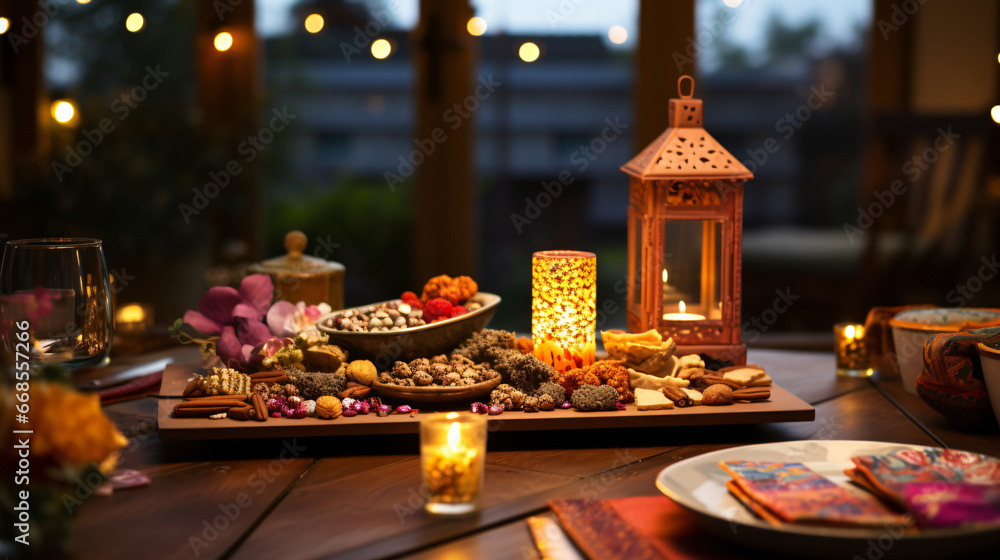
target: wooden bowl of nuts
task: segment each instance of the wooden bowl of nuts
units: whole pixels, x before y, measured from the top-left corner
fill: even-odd
[[[430,385],[426,386],[403,386],[377,381],[372,385],[373,390],[381,396],[387,398],[406,402],[429,403],[444,403],[469,402],[477,400],[489,400],[490,393],[501,383],[501,377],[498,375],[493,378],[473,385],[451,386]]]
[[[420,311],[412,309],[398,299],[333,312],[320,318],[316,326],[329,336],[330,342],[348,351],[352,359],[364,358],[372,360],[381,372],[389,368],[398,360],[405,361],[448,352],[474,333],[486,327],[502,299],[497,295],[479,291],[465,302],[467,312],[459,316],[426,324],[420,319]]]

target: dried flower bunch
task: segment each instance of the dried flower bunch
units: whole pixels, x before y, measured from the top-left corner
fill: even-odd
[[[531,355],[523,354],[516,348],[516,336],[511,332],[484,328],[462,343],[452,354],[463,356],[475,362],[484,362],[500,373],[504,381],[525,394],[535,395],[542,384],[557,381],[557,375],[553,368]]]

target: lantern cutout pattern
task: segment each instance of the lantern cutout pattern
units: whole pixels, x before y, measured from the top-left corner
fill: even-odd
[[[620,169],[629,175],[627,320],[630,332],[639,332],[655,329],[678,344],[677,354],[706,354],[712,358],[745,365],[746,347],[742,344],[740,322],[743,183],[754,175],[703,129],[703,100],[693,98],[694,81],[689,75],[678,79],[678,99],[669,99],[669,127],[653,142]],[[685,79],[690,81],[690,94],[682,94]]]
[[[593,364],[595,359],[596,339],[596,257],[594,253],[574,251],[543,251],[532,254],[532,330],[533,352],[536,358],[551,365],[560,373]]]

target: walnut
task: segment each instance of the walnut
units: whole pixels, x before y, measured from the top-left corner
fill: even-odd
[[[432,384],[434,380],[430,374],[426,372],[419,372],[412,377],[417,386],[424,386]]]
[[[440,354],[442,355],[437,355],[432,358],[431,361],[432,364],[448,364],[448,358],[446,355]]]
[[[294,385],[290,384],[286,384],[284,387],[284,395],[287,397],[300,396],[298,388]]]
[[[422,370],[426,371],[430,369],[431,364],[429,359],[425,358],[419,358],[414,360],[409,363],[410,368],[415,371],[418,370]]]
[[[272,397],[277,396],[285,396],[285,386],[275,383],[270,386],[269,392]]]
[[[413,372],[409,365],[401,361],[396,361],[391,371],[391,375],[396,378],[409,378],[413,376]]]
[[[449,385],[457,385],[461,379],[460,375],[454,372],[449,372],[445,377],[445,382]]]

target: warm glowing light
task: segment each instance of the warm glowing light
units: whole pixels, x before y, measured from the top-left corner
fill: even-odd
[[[116,320],[121,323],[140,323],[144,321],[146,316],[145,311],[141,305],[135,304],[132,304],[121,307],[116,314]]]
[[[53,103],[51,111],[53,117],[57,122],[65,124],[72,120],[75,114],[75,108],[71,102],[67,101],[57,101]]]
[[[668,273],[667,269],[663,269],[662,274],[662,281],[663,283],[667,283],[668,279]]]
[[[596,344],[596,254],[576,251],[543,251],[532,254],[532,336],[535,358],[552,365],[559,373],[594,363]]]
[[[532,42],[526,42],[519,47],[519,57],[526,62],[533,62],[539,58],[540,50],[536,44]]]
[[[621,44],[625,43],[628,38],[628,32],[622,25],[616,25],[611,27],[608,33],[609,40],[615,44]]]
[[[743,0],[724,0],[724,4],[727,6],[731,8],[735,8],[740,6],[743,2]]]
[[[0,34],[2,34],[6,33],[10,26],[10,24],[9,20],[5,17],[0,17]]]
[[[997,105],[991,108],[990,114],[993,121],[999,123],[1000,123],[1000,105]]]
[[[91,0],[77,0],[77,3],[82,4],[86,4],[90,3]]]
[[[319,14],[314,13],[306,17],[304,24],[307,31],[314,34],[322,30],[324,26],[324,18]]]
[[[698,320],[704,320],[707,318],[703,315],[690,313],[686,313],[686,305],[683,300],[678,303],[678,313],[666,313],[661,317],[665,320],[681,320],[685,321]]]
[[[845,328],[844,333],[846,338],[851,339],[855,338],[855,327],[852,325],[850,325]]]
[[[484,18],[476,16],[470,19],[467,23],[467,31],[474,36],[481,36],[487,31],[487,23]]]
[[[137,32],[141,30],[144,24],[144,19],[142,15],[138,13],[131,13],[127,18],[125,23],[127,31],[133,32]]]
[[[220,32],[215,36],[214,41],[214,47],[219,51],[225,51],[231,48],[233,44],[233,38],[231,34],[227,32]]]
[[[459,422],[452,422],[447,435],[447,442],[449,447],[452,452],[457,452],[461,434]]]
[[[1000,62],[1000,54],[998,54],[998,62]]]
[[[386,59],[391,53],[392,48],[390,42],[384,39],[379,39],[374,41],[371,47],[372,55],[377,59]]]

